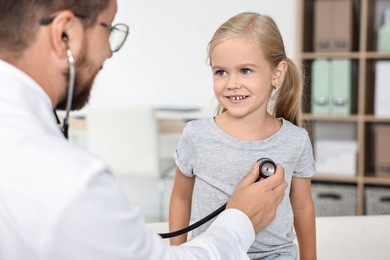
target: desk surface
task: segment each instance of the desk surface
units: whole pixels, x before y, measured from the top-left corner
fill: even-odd
[[[317,237],[318,259],[347,260],[364,260],[368,259],[385,260],[390,260],[390,248],[389,244],[390,238],[390,216],[354,216],[352,217],[319,217],[316,219],[317,233]]]
[[[162,133],[173,132],[177,132],[181,133],[183,128],[188,121],[196,119],[201,119],[210,117],[214,115],[215,111],[210,111],[204,108],[198,107],[176,107],[166,106],[164,107],[155,107],[155,114],[157,120],[158,120],[160,129]],[[81,111],[72,111],[70,114],[69,123],[71,131],[86,131],[86,120],[88,113],[86,109]],[[58,111],[57,113],[61,121],[65,115],[65,111]]]
[[[212,111],[208,111],[207,109],[199,107],[157,107],[156,110],[156,117],[159,119],[171,119],[189,121],[189,120],[205,118],[211,117],[216,112]]]
[[[370,259],[381,260],[390,260],[390,215],[386,216],[357,216],[335,217],[316,217],[317,239],[317,250],[318,260],[366,260]],[[149,223],[148,225],[157,232],[167,232],[168,223]]]

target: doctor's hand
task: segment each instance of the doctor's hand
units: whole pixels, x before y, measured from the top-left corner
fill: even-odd
[[[235,208],[245,213],[250,219],[253,225],[256,234],[273,221],[276,215],[276,209],[283,199],[285,194],[285,190],[287,187],[287,183],[284,178],[284,170],[281,165],[277,164],[277,168],[275,173],[266,179],[262,178],[257,182],[255,182],[259,174],[259,163],[256,163],[254,166],[236,189],[229,201],[226,208]]]

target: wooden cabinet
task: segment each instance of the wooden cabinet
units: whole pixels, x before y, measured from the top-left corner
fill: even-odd
[[[298,0],[297,16],[298,22],[297,46],[298,46],[297,57],[305,74],[304,107],[304,118],[305,124],[315,145],[315,133],[312,126],[319,122],[327,122],[354,125],[358,149],[357,158],[356,175],[348,177],[337,174],[332,175],[319,173],[313,179],[320,182],[352,184],[356,186],[357,192],[357,215],[366,214],[365,195],[365,190],[370,187],[380,186],[388,189],[390,198],[390,178],[377,177],[374,173],[374,138],[373,134],[375,125],[390,125],[390,117],[378,117],[374,115],[375,65],[377,61],[390,60],[390,52],[376,52],[376,34],[380,12],[384,6],[390,6],[390,0],[353,0],[352,45],[351,51],[343,52],[315,52],[313,44],[315,35],[314,16],[315,0]],[[352,60],[352,89],[354,94],[352,98],[354,104],[350,115],[342,116],[312,114],[310,102],[311,94],[311,65],[313,61],[320,58],[332,59],[345,58]]]

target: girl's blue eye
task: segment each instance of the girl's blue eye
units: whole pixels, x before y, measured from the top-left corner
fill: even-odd
[[[217,76],[223,76],[227,73],[223,70],[217,70],[217,72],[216,70],[214,74]]]
[[[247,68],[243,68],[242,70],[241,68],[241,72],[246,75],[246,74],[250,74],[252,71],[252,70]]]

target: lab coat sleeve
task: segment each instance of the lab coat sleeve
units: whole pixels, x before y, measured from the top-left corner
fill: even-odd
[[[206,233],[181,246],[170,246],[145,225],[145,221],[138,208],[131,206],[124,194],[120,190],[113,177],[105,171],[87,180],[85,184],[76,189],[75,195],[64,209],[57,223],[53,223],[53,228],[42,242],[43,254],[40,259],[70,260],[75,259],[114,260],[129,259],[235,259],[248,259],[247,252],[255,237],[253,226],[246,215],[239,210],[231,209],[227,210],[220,215]]]
[[[241,211],[234,209],[228,209],[221,213],[215,221],[211,225],[208,230],[187,243],[180,246],[177,259],[250,259],[246,253],[253,242],[255,238],[253,226],[248,217]],[[197,250],[189,249],[190,248],[197,248]],[[183,258],[182,255],[186,255],[186,258]],[[190,252],[187,257],[186,252]]]

